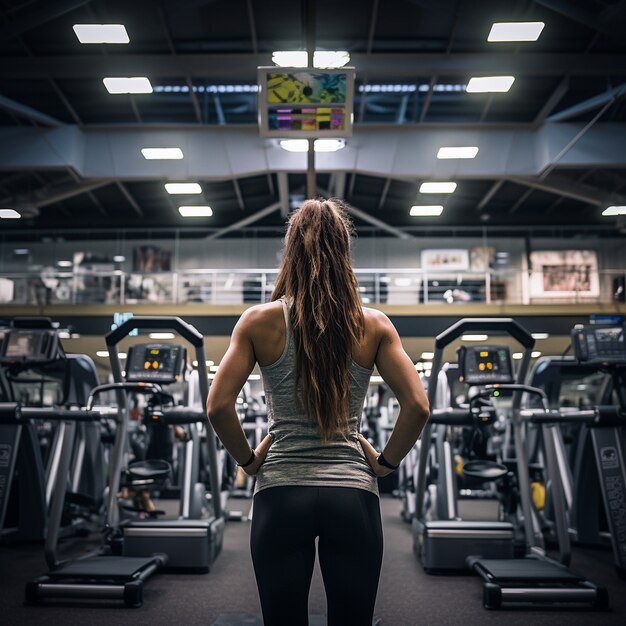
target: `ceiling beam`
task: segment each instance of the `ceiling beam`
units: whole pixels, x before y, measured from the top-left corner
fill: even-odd
[[[0,40],[5,41],[15,38],[25,32],[42,25],[52,20],[89,3],[92,0],[56,0],[53,2],[48,1],[42,2],[36,2],[34,7],[31,6],[16,12],[15,16],[8,19],[0,27]]]
[[[23,118],[25,118],[42,125],[55,127],[62,126],[63,122],[53,117],[39,111],[33,108],[6,97],[0,95],[0,109],[13,113]]]
[[[441,180],[448,178],[495,181],[515,177],[535,177],[555,167],[580,169],[597,168],[626,169],[626,124],[603,122],[592,127],[582,123],[545,124],[537,128],[504,126],[486,127],[455,125],[365,126],[355,129],[354,138],[340,152],[316,154],[316,167],[320,173],[350,172],[347,196],[349,200],[355,174],[415,182],[416,179]],[[111,179],[127,181],[170,180],[227,181],[278,172],[305,173],[307,165],[306,154],[287,153],[276,144],[259,137],[255,125],[240,126],[192,125],[171,127],[146,125],[109,128],[68,125],[52,129],[0,126],[0,171],[36,170],[40,171],[71,167],[84,179]],[[153,145],[184,146],[184,159],[176,161],[146,161],[141,154],[141,147]],[[443,145],[480,145],[480,158],[448,161],[437,159],[437,151]]]
[[[15,207],[19,209],[19,205],[24,204],[38,208],[59,202],[107,185],[112,181],[105,179],[84,181],[79,184],[70,183],[62,185],[56,185],[45,186],[30,192],[0,199],[0,205]]]
[[[230,82],[235,74],[242,81],[256,82],[258,65],[271,65],[271,52],[257,54],[243,53],[213,53],[176,55],[166,54],[121,54],[96,56],[92,55],[6,56],[0,68],[0,77],[19,79],[46,78],[91,78],[95,75],[126,75],[136,73],[153,77],[153,82],[158,83],[158,77],[189,77]],[[612,67],[618,75],[620,67],[626,67],[626,54],[542,53],[492,53],[379,53],[351,53],[351,62],[370,83],[379,80],[387,81],[390,75],[415,80],[416,67],[422,75],[463,76],[506,72],[522,76],[561,76],[571,73],[577,76],[606,76]]]
[[[626,95],[626,82],[614,88],[610,89],[603,93],[578,103],[549,116],[545,121],[552,122],[559,122],[567,120],[618,100]]]
[[[212,240],[220,237],[225,234],[234,230],[239,230],[255,222],[260,220],[278,210],[281,208],[280,202],[276,202],[256,212],[249,216],[238,221],[215,232],[206,237],[207,240]]]
[[[117,186],[125,197],[136,213],[140,216],[144,215],[143,211],[135,199],[130,193],[123,183],[120,181],[116,181]]]
[[[520,178],[516,177],[509,179],[514,183],[546,192],[569,198],[582,202],[597,206],[601,206],[606,204],[606,194],[600,190],[584,185],[577,184],[566,178],[556,176],[552,175],[549,180],[540,180],[536,178]]]
[[[278,190],[278,194],[280,206],[281,215],[284,219],[288,216],[290,208],[289,196],[288,175],[286,172],[277,172]]]
[[[415,237],[403,230],[390,225],[375,217],[351,205],[346,205],[347,212],[359,219],[373,225],[382,230],[402,239],[410,239]]]
[[[502,179],[495,182],[489,189],[482,198],[477,205],[476,210],[482,211],[495,195],[503,185],[506,180]]]
[[[564,76],[538,112],[533,121],[534,124],[538,125],[544,122],[547,117],[561,100],[569,89],[570,81],[569,76]]]
[[[616,28],[616,23],[611,18],[611,13],[605,16],[599,15],[569,0],[534,0],[535,2],[587,27],[592,28],[606,35],[617,37],[619,33],[620,29]],[[582,3],[587,5],[590,3]]]
[[[347,173],[344,171],[336,171],[335,174],[334,181],[333,196],[342,200],[345,196],[345,189],[347,177]]]

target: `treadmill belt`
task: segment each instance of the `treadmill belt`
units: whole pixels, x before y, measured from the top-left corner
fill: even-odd
[[[566,583],[583,582],[585,578],[574,573],[559,564],[532,558],[522,558],[520,559],[480,559],[477,564],[499,582],[562,582]]]
[[[152,563],[156,557],[134,557],[112,556],[94,556],[70,562],[61,566],[48,574],[52,578],[85,577],[99,579],[123,578],[128,579],[132,578],[134,574]]]

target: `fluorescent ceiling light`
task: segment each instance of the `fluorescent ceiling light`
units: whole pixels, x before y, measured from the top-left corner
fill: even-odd
[[[602,212],[602,216],[607,216],[626,215],[626,206],[610,206]]]
[[[85,44],[97,44],[101,43],[120,44],[128,44],[130,40],[124,25],[120,24],[74,24],[73,29],[80,43]]]
[[[215,365],[211,365],[213,366],[209,366],[210,371],[213,372],[217,372],[219,370],[219,366]]]
[[[370,377],[370,383],[376,384],[379,383],[383,383],[384,381],[384,379],[379,375],[374,375]]]
[[[485,341],[488,339],[488,335],[484,334],[464,334],[466,335],[462,335],[462,340],[465,341]]]
[[[71,261],[67,260],[61,260],[57,262],[57,265],[60,267],[72,267],[73,263]]]
[[[166,183],[165,186],[166,191],[170,194],[198,194],[202,193],[202,187],[197,183]]]
[[[437,154],[437,159],[471,159],[475,158],[479,150],[479,147],[469,146],[464,147],[460,146],[458,147],[441,147]]]
[[[515,360],[521,360],[523,357],[523,353],[519,352],[516,352],[512,354],[512,358]]]
[[[248,376],[248,380],[260,380],[261,377],[260,374],[251,374]]]
[[[508,92],[512,85],[515,79],[513,76],[488,76],[484,77],[472,77],[467,85],[466,92],[471,93],[500,92]]]
[[[96,354],[98,357],[102,357],[105,358],[109,356],[109,352],[107,351],[97,351]]]
[[[131,94],[152,93],[153,90],[149,80],[147,77],[105,77],[103,82],[107,90],[110,94]]]
[[[119,353],[118,354],[118,358],[121,359],[126,359],[127,357],[127,353],[121,352]]]
[[[13,254],[17,256],[29,255],[30,254],[30,250],[25,248],[17,248],[19,249],[14,249]]]
[[[434,353],[432,352],[422,352],[421,357],[422,359],[431,360],[434,358]]]
[[[410,216],[439,216],[443,211],[443,205],[415,205],[411,207],[410,212]]]
[[[323,68],[339,68],[345,66],[350,60],[350,54],[346,51],[314,51],[313,61],[314,67]]]
[[[453,193],[456,189],[458,183],[452,182],[425,182],[420,185],[419,192],[422,193]]]
[[[113,257],[113,261],[116,263],[121,263],[125,261],[125,256],[121,255],[116,255]]]
[[[542,353],[539,351],[535,351],[531,352],[531,358],[536,358],[540,357]]]
[[[174,160],[183,159],[183,151],[179,148],[142,148],[141,151],[145,159],[150,160]]]
[[[426,361],[422,364],[424,370],[431,370],[433,367],[433,363],[430,361]]]
[[[175,338],[175,334],[171,332],[153,332],[149,334],[149,338],[152,339],[173,339]]]
[[[528,41],[536,41],[539,37],[545,25],[544,22],[502,22],[493,24],[488,37],[488,42],[505,42]]]
[[[548,339],[550,335],[549,334],[544,332],[539,332],[541,333],[532,333],[531,335],[533,339],[539,340],[543,340]]]
[[[346,65],[350,59],[350,54],[346,51],[315,51],[313,57],[313,63],[314,67],[325,68],[337,68]],[[308,63],[308,55],[306,51],[274,51],[272,54],[272,62],[281,67],[307,67]]]
[[[180,214],[184,217],[207,217],[212,216],[213,212],[210,206],[180,206],[178,209]]]
[[[306,67],[307,65],[308,55],[306,51],[274,51],[272,54],[272,62],[281,67]]]
[[[335,152],[345,147],[345,140],[341,139],[316,139],[314,142],[314,152]],[[280,141],[280,147],[289,152],[307,152],[309,148],[309,139],[284,139]]]
[[[21,218],[21,214],[15,210],[13,209],[0,209],[0,219],[17,219]]]

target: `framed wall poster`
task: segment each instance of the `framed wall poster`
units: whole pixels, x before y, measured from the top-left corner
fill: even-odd
[[[438,271],[465,271],[469,270],[469,251],[466,249],[425,249],[421,251],[421,269],[427,272]]]
[[[529,291],[531,298],[599,297],[599,283],[597,253],[592,250],[563,250],[561,251],[537,251],[530,254],[531,267]]]

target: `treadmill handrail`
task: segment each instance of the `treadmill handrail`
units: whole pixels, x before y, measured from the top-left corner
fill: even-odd
[[[525,349],[533,349],[535,341],[531,334],[517,322],[512,318],[463,318],[435,337],[435,344],[436,348],[443,349],[459,337],[468,330],[480,330],[481,332],[498,331],[506,332],[520,343]]]
[[[178,317],[166,316],[133,316],[124,322],[105,336],[105,340],[108,348],[116,345],[134,330],[173,330],[195,347],[199,347],[203,345],[203,336],[195,327]]]

